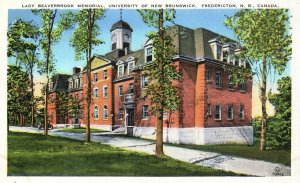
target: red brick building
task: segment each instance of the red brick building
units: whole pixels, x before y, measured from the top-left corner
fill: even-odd
[[[221,35],[202,28],[196,29],[190,29],[186,27],[176,25],[168,29],[168,33],[173,35],[173,44],[175,48],[173,62],[182,76],[180,82],[174,82],[180,89],[180,108],[175,111],[164,111],[164,140],[169,142],[180,143],[202,144],[236,142],[243,143],[252,143],[251,111],[252,89],[252,81],[240,81],[238,85],[233,85],[230,74],[224,70],[224,66],[233,67],[246,67],[245,62],[235,59],[234,54],[238,53],[238,48],[235,44],[222,42]],[[147,89],[147,76],[143,74],[143,68],[153,60],[151,40],[147,40],[143,47],[136,51],[131,51],[131,40],[133,31],[129,24],[121,20],[111,26],[111,52],[104,55],[95,55],[92,59],[92,72],[91,76],[92,82],[91,127],[107,129],[119,128],[129,134],[149,138],[155,138],[155,131],[156,117],[149,114],[151,107],[149,97],[144,95],[143,91]],[[84,71],[79,73],[75,72],[69,79],[69,91],[74,97],[81,95],[86,98],[86,73]],[[84,126],[86,121],[85,99],[83,103],[83,114],[82,119],[69,119],[68,124],[78,123]],[[79,87],[74,88],[75,77],[79,78]],[[56,107],[49,105],[49,115]],[[53,124],[58,124],[58,120],[53,120]],[[178,35],[177,32],[185,32]]]

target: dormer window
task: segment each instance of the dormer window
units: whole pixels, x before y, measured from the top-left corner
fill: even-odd
[[[70,81],[69,84],[69,89],[72,89],[73,87],[73,81]]]
[[[79,79],[75,79],[75,88],[78,88],[79,86]]]
[[[147,63],[152,61],[153,59],[153,48],[151,45],[150,47],[146,47],[145,51],[146,53],[145,52],[146,58],[145,62]]]
[[[128,65],[128,73],[129,75],[135,66],[135,62],[133,61],[131,62],[129,62]]]
[[[222,46],[221,45],[217,45],[216,50],[216,58],[217,60],[221,60],[222,52]]]
[[[51,82],[49,82],[48,86],[48,90],[52,90],[53,88],[53,83]]]
[[[118,77],[122,77],[124,74],[124,65],[122,64],[123,65],[119,65],[118,68]]]
[[[84,86],[83,85],[82,75],[81,77],[80,75],[79,84],[80,82],[80,87]]]

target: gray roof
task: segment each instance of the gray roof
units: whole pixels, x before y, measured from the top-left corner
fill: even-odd
[[[119,20],[119,21],[113,24],[110,31],[114,31],[113,30],[118,28],[127,29],[131,31],[132,32],[133,31],[129,24],[126,22],[122,20]]]

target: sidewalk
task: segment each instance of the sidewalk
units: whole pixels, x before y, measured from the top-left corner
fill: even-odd
[[[164,145],[164,152],[167,156],[183,161],[203,166],[211,167],[217,169],[255,176],[274,176],[278,175],[291,176],[291,168],[287,166],[280,164],[267,162],[259,160],[253,160],[242,158],[219,154],[218,153],[208,152],[198,150],[194,150],[180,147],[176,147],[168,145]],[[124,148],[136,151],[147,153],[152,155],[155,154],[155,143],[150,141],[136,138],[131,138],[118,136],[108,133],[103,133],[99,134],[91,134],[91,141],[95,142],[99,142],[117,147]],[[54,129],[55,130],[49,130],[49,135],[62,137],[66,137],[78,140],[85,140],[85,134],[64,132],[60,132]],[[43,133],[43,130],[38,130],[37,128],[23,127],[15,127],[11,126],[10,131],[28,132],[35,133]]]

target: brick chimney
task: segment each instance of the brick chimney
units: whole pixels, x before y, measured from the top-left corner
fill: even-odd
[[[77,67],[73,67],[73,74],[76,74],[81,72],[81,69]]]

